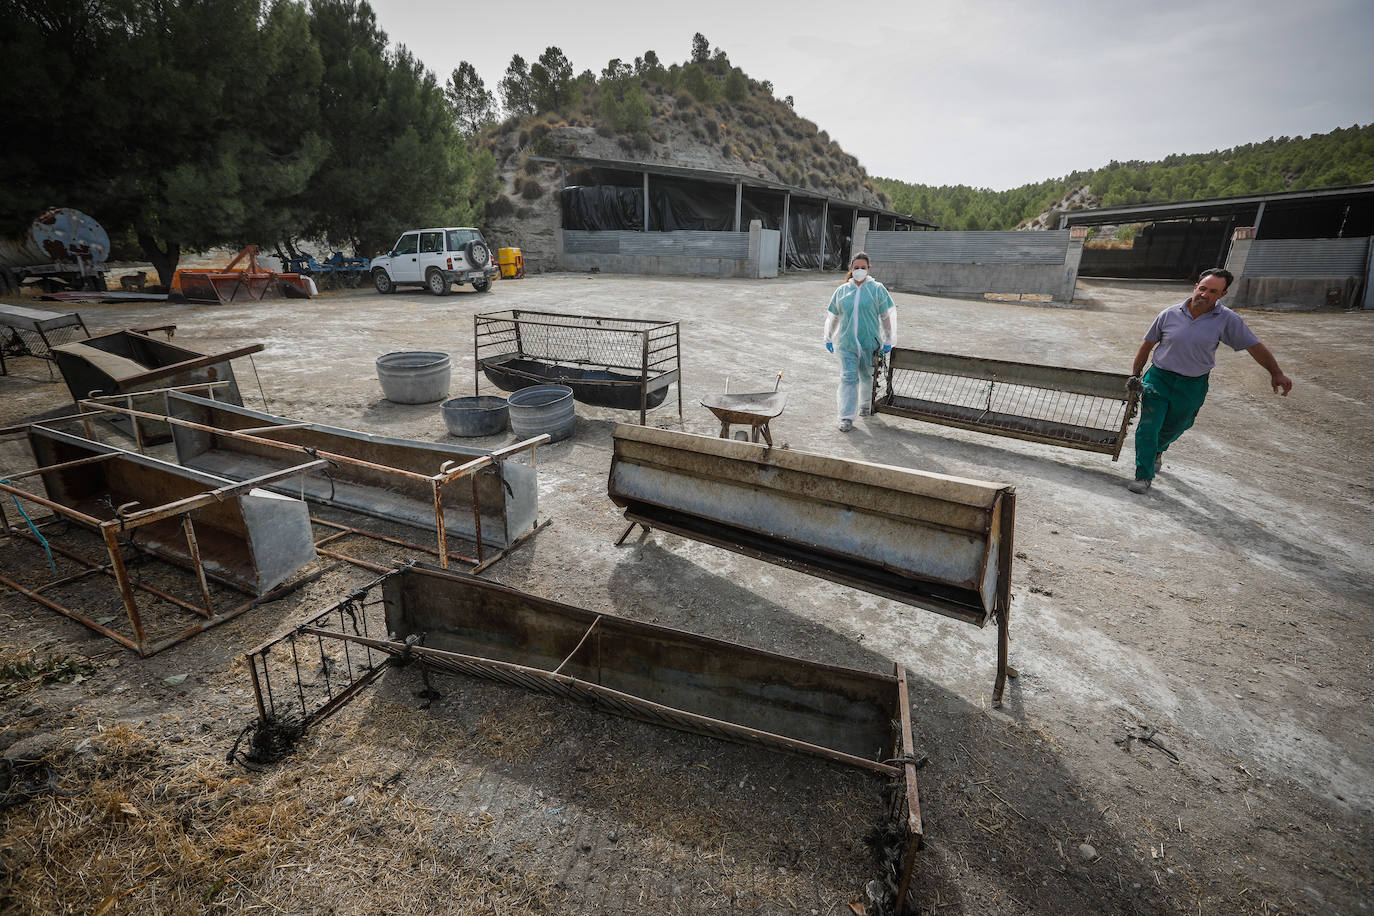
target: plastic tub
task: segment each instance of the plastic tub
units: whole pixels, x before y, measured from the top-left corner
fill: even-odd
[[[499,396],[456,397],[441,403],[442,418],[449,433],[454,436],[473,437],[494,435],[503,432],[509,424],[509,414],[507,400]]]
[[[511,393],[508,399],[510,424],[517,437],[522,440],[545,434],[550,436],[551,441],[557,441],[572,435],[576,419],[572,390],[568,385],[550,385],[531,386]]]
[[[449,355],[441,352],[423,351],[404,351],[385,354],[376,360],[377,373],[385,398],[395,403],[410,404],[424,404],[442,400],[447,397],[450,383],[451,363]]]

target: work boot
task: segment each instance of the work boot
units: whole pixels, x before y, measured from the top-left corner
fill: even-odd
[[[847,418],[839,421],[838,429],[842,432],[850,432],[853,426],[853,421]]]
[[[1128,490],[1133,493],[1140,494],[1146,494],[1150,489],[1152,484],[1152,480],[1148,478],[1138,478],[1128,485]]]

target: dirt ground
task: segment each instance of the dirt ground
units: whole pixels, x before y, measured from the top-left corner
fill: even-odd
[[[663,533],[613,546],[624,524],[605,494],[612,426],[636,415],[580,405],[574,437],[539,449],[540,512],[553,523],[484,575],[544,597],[829,663],[887,673],[895,661],[908,670],[926,841],[918,860],[913,912],[938,914],[1115,913],[1362,913],[1374,910],[1374,729],[1369,711],[1374,498],[1374,321],[1368,313],[1244,313],[1296,384],[1290,398],[1276,397],[1248,355],[1222,352],[1199,424],[1174,446],[1151,494],[1130,495],[1132,448],[1120,460],[880,415],[841,435],[832,419],[836,368],[821,346],[822,311],[836,276],[747,281],[546,274],[438,299],[420,291],[328,293],[314,300],[215,307],[136,303],[79,305],[93,331],[175,321],[176,341],[201,350],[263,342],[265,351],[235,365],[249,407],[385,434],[449,442],[435,405],[399,406],[382,400],[373,360],[390,350],[443,349],[453,356],[452,396],[473,394],[472,314],[512,307],[682,321],[684,378],[681,421],[674,392],[649,423],[714,436],[718,424],[697,401],[708,393],[769,385],[779,369],[791,403],[773,426],[774,443],[802,450],[1012,484],[1017,488],[1011,682],[1003,710],[991,709],[996,633]],[[881,790],[866,774],[622,720],[490,683],[438,677],[432,705],[414,669],[393,670],[305,739],[289,759],[258,773],[224,760],[254,710],[241,653],[371,578],[349,567],[146,660],[9,590],[0,595],[0,750],[41,748],[46,764],[10,767],[0,823],[0,911],[19,913],[863,913],[866,883],[877,873],[864,836],[880,816]],[[1152,315],[1188,294],[1178,284],[1080,282],[1075,307],[896,294],[901,346],[1124,372]],[[0,424],[23,423],[70,405],[64,385],[37,359],[15,359],[0,383]],[[0,544],[0,574],[38,582],[50,575],[40,551]],[[32,466],[22,439],[0,442],[0,471]],[[463,444],[503,445],[512,435]]]

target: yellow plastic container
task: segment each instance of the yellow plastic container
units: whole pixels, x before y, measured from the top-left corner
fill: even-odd
[[[521,249],[509,247],[498,249],[498,264],[502,278],[507,279],[522,278],[525,274],[523,255]]]

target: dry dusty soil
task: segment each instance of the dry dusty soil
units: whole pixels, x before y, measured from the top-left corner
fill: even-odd
[[[766,386],[780,369],[792,401],[772,429],[778,446],[1015,485],[1017,494],[1011,660],[1021,670],[1001,710],[991,708],[995,633],[657,531],[614,547],[623,522],[605,494],[612,426],[635,415],[579,405],[575,436],[539,450],[540,511],[552,524],[484,574],[535,595],[833,664],[909,674],[926,842],[919,856],[911,911],[930,914],[1119,913],[1365,913],[1374,910],[1374,731],[1370,711],[1374,468],[1374,316],[1362,313],[1246,313],[1296,383],[1291,398],[1277,397],[1246,354],[1222,353],[1199,424],[1174,447],[1151,494],[1130,495],[1131,446],[1121,460],[880,415],[841,435],[832,420],[835,365],[821,347],[822,309],[837,278],[793,275],[767,282],[548,274],[452,294],[337,292],[311,300],[211,307],[137,303],[80,305],[92,330],[175,321],[178,342],[207,351],[261,341],[263,353],[236,366],[250,407],[392,435],[448,442],[437,408],[383,401],[373,361],[387,351],[437,348],[453,354],[453,395],[473,393],[473,313],[513,307],[680,320],[683,338],[682,419],[674,392],[649,423],[713,436],[718,427],[698,399],[723,389]],[[145,660],[9,589],[0,594],[0,772],[0,910],[9,913],[860,913],[875,870],[864,836],[880,816],[881,789],[862,773],[612,717],[495,684],[437,676],[432,702],[414,666],[390,671],[275,765],[255,771],[225,760],[254,709],[241,653],[371,578],[364,570],[339,566],[292,594]],[[1124,372],[1152,315],[1188,294],[1182,285],[1081,283],[1073,308],[897,294],[902,346]],[[21,357],[0,380],[0,423],[24,423],[71,405],[44,362]],[[31,583],[52,576],[40,551],[13,538],[0,543],[0,574]],[[65,597],[119,625],[110,588],[91,580]],[[22,437],[0,442],[4,473],[32,466]]]

